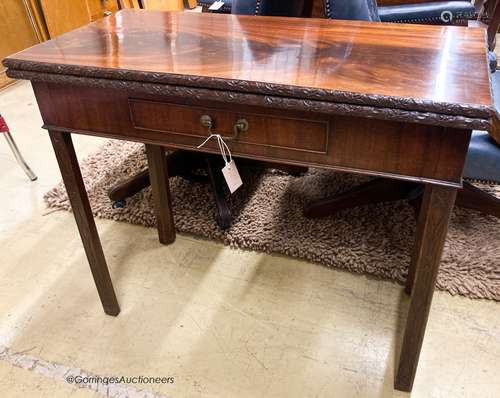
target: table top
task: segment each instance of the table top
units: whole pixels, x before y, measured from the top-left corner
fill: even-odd
[[[360,21],[245,16],[180,12],[153,12],[138,10],[125,10],[13,55],[4,60],[4,65],[13,70],[28,70],[54,74],[172,84],[348,103],[485,118],[490,116],[493,108],[488,67],[485,31],[480,28],[376,23]]]

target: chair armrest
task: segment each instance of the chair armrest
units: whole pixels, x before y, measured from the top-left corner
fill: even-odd
[[[381,21],[386,22],[437,24],[454,24],[458,22],[476,18],[476,12],[473,4],[469,1],[443,1],[441,2],[409,4],[405,4],[392,6],[382,6],[378,8],[378,11]]]

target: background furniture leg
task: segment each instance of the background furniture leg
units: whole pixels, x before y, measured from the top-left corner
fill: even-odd
[[[123,201],[139,192],[150,185],[149,169],[146,169],[133,176],[119,182],[111,187],[108,191],[108,196],[113,202]],[[205,165],[199,160],[199,156],[188,151],[176,150],[166,156],[167,162],[167,168],[169,177],[181,176],[190,174],[191,171],[198,168],[205,167]]]
[[[149,169],[146,169],[141,171],[135,175],[123,180],[116,184],[111,187],[108,191],[108,196],[113,202],[123,201],[139,192],[150,185]]]
[[[500,199],[476,187],[470,183],[463,181],[463,189],[458,192],[456,202],[457,206],[471,209],[482,212],[482,213],[495,216],[500,218]]]
[[[207,169],[216,205],[216,221],[219,227],[223,230],[230,227],[232,220],[231,214],[226,200],[223,187],[227,184],[222,177],[221,167],[217,167],[218,162],[213,158],[207,155],[206,160]]]
[[[342,210],[370,204],[406,199],[409,195],[418,185],[412,182],[391,180],[383,178],[377,178],[365,183],[357,186],[347,191],[329,198],[322,199],[309,203],[304,209],[304,215],[308,218],[315,218],[328,216]]]
[[[159,241],[164,244],[169,244],[175,241],[176,236],[171,203],[170,194],[167,165],[167,160],[165,154],[165,148],[157,145],[146,144],[146,151],[148,162],[149,173],[153,196],[158,229]]]
[[[440,261],[446,237],[448,226],[456,195],[456,188],[446,187],[427,184],[425,190],[418,221],[415,243],[412,259],[413,275],[411,285],[411,295],[410,304],[395,383],[395,388],[404,391],[411,391],[417,367],[426,327]]]
[[[308,171],[308,167],[300,166],[278,163],[266,161],[254,161],[254,163],[259,164],[265,168],[271,168],[279,170],[295,177],[296,177],[300,176],[304,174]]]
[[[106,314],[115,316],[119,314],[120,310],[115,294],[109,272],[103,252],[86,191],[70,134],[53,131],[49,131],[49,133],[62,176],[67,192],[91,270],[98,292],[101,301]]]
[[[30,180],[33,181],[37,180],[37,176],[36,175],[29,166],[24,159],[15,142],[13,138],[10,133],[11,132],[3,132],[4,135],[16,159],[16,160]]]

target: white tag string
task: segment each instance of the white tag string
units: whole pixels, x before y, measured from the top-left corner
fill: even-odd
[[[204,146],[210,140],[215,137],[217,141],[221,154],[226,166],[232,161],[232,156],[229,148],[223,139],[220,134],[215,134],[211,133],[203,143],[196,147],[198,148],[198,149]]]

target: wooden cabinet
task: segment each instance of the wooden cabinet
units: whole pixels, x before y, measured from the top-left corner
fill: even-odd
[[[27,8],[23,0],[2,0],[0,3],[0,25],[2,28],[2,36],[0,40],[0,60],[11,54],[22,50],[39,42],[39,41]],[[0,88],[12,83],[12,80],[8,79],[5,74],[5,68],[0,65]]]
[[[117,12],[119,8],[118,5],[118,1],[114,0],[87,0],[90,19],[92,21],[96,20],[103,17],[109,13]]]
[[[103,17],[106,12],[114,12],[118,10],[117,1],[113,0],[39,0],[48,30],[51,38],[84,25],[90,22]]]
[[[142,0],[142,3],[145,9],[153,10],[170,11],[175,11],[184,9],[184,0]]]
[[[76,0],[40,0],[43,12],[50,36],[52,38],[71,30],[84,25],[90,21],[90,14],[88,5],[86,1]]]

